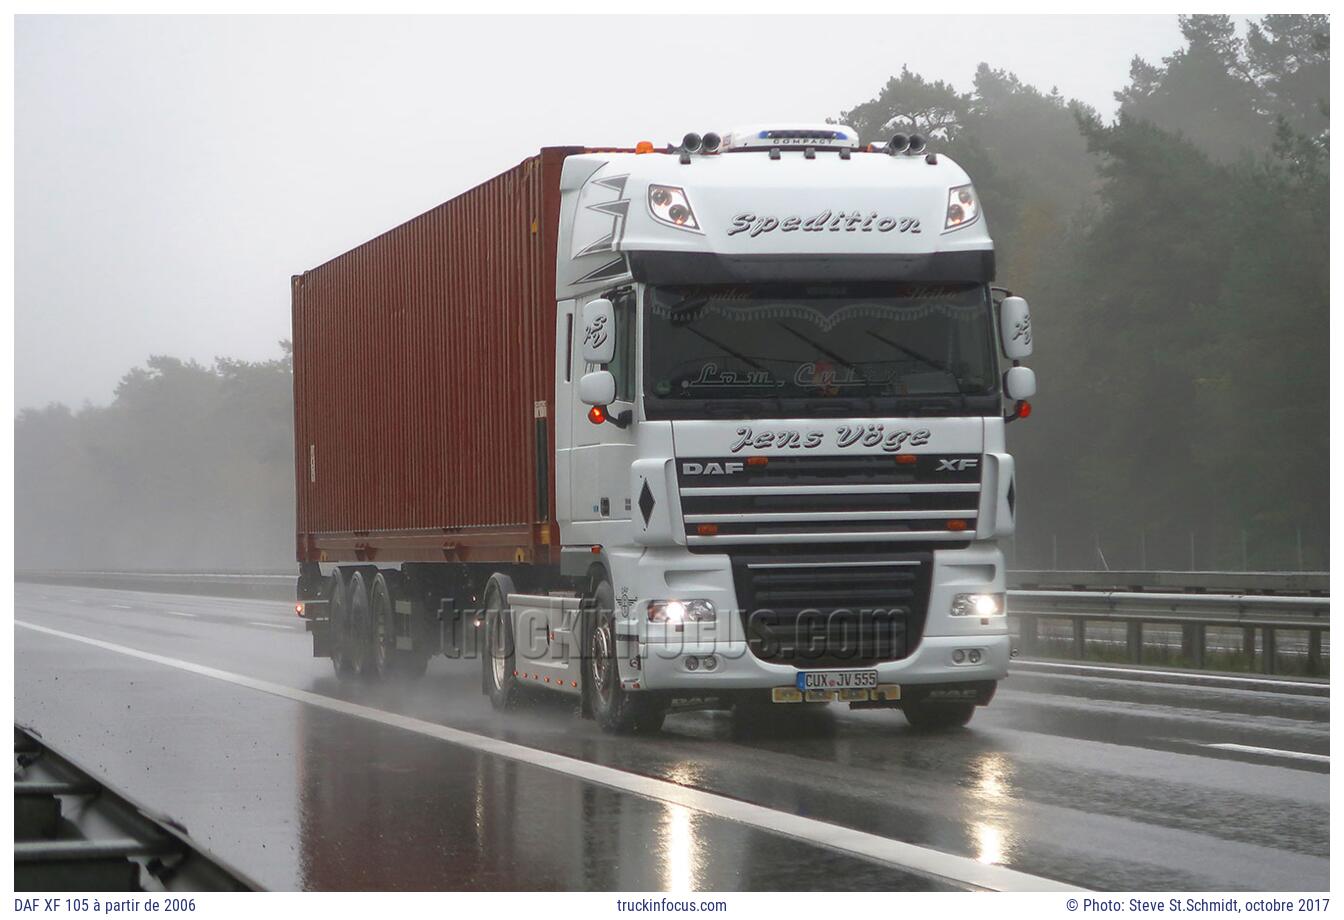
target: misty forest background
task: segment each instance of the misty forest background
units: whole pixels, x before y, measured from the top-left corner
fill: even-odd
[[[1284,15],[1257,19],[1240,38],[1229,16],[1183,17],[1184,47],[1157,64],[1135,58],[1115,121],[983,63],[967,89],[903,70],[869,100],[836,114],[871,141],[914,128],[967,168],[983,198],[998,252],[999,283],[1029,297],[1036,321],[1039,392],[1033,417],[1008,429],[1019,470],[1019,536],[1006,550],[1014,568],[1324,569],[1328,567],[1328,17]],[[16,564],[19,568],[284,569],[293,559],[292,397],[288,343],[276,359],[258,363],[219,358],[210,366],[159,355],[124,376],[109,406],[25,408],[16,418]]]

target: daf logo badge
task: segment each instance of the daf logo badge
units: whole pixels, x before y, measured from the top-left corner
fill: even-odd
[[[682,465],[682,472],[687,475],[729,475],[742,472],[746,466],[740,462],[728,462],[724,463],[714,462],[703,463],[685,462]]]
[[[978,466],[978,458],[948,459],[944,458],[940,458],[938,462],[937,472],[947,471],[964,471],[969,469],[973,469]]]

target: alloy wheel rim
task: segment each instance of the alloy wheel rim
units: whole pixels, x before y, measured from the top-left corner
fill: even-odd
[[[490,619],[491,626],[490,631],[491,640],[489,644],[489,651],[491,655],[491,668],[495,687],[502,689],[505,679],[506,668],[500,636],[501,617],[498,611],[492,611]]]
[[[604,700],[609,697],[611,689],[608,670],[612,660],[611,633],[607,624],[603,623],[593,632],[592,672],[595,690],[598,696]]]

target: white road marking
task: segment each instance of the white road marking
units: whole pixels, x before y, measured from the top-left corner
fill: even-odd
[[[132,606],[127,605],[115,604],[108,605],[113,609],[129,610],[134,609]]]
[[[275,629],[280,629],[288,631],[292,631],[292,627],[288,624],[279,624],[254,621],[248,621],[248,625],[258,626]]]
[[[1258,684],[1280,687],[1292,687],[1320,689],[1329,685],[1322,682],[1310,682],[1210,674],[1206,674],[1196,671],[1164,671],[1136,668],[1086,665],[1081,663],[1031,660],[1011,662],[1010,669],[1019,668],[1025,672],[1037,668],[1055,668],[1087,671],[1098,676],[1104,676],[1108,674],[1128,674],[1178,678],[1189,678],[1196,677],[1210,685],[1221,682]]]
[[[1326,755],[1276,749],[1232,743],[1208,743],[1201,746],[1215,749],[1260,754],[1329,764],[1330,758]]]
[[[188,618],[197,618],[198,614],[169,610],[164,610],[164,614]]]
[[[387,725],[654,800],[688,808],[818,846],[954,884],[995,891],[1077,891],[1084,890],[1057,881],[802,816],[558,754],[225,671],[15,619],[14,625],[350,716]]]

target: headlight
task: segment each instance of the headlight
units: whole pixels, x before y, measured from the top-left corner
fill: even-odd
[[[659,222],[682,229],[699,231],[699,226],[684,190],[678,187],[650,184],[648,192],[648,203],[651,214]]]
[[[659,623],[680,624],[686,622],[694,622],[711,621],[715,619],[715,609],[711,601],[700,599],[695,600],[655,600],[648,602],[647,613],[649,622]]]
[[[1005,595],[1000,593],[990,594],[958,594],[954,596],[951,609],[951,616],[983,617],[1000,616],[1006,614]]]
[[[945,230],[957,229],[972,223],[979,218],[979,210],[978,201],[972,184],[950,188],[949,193],[945,226]]]

